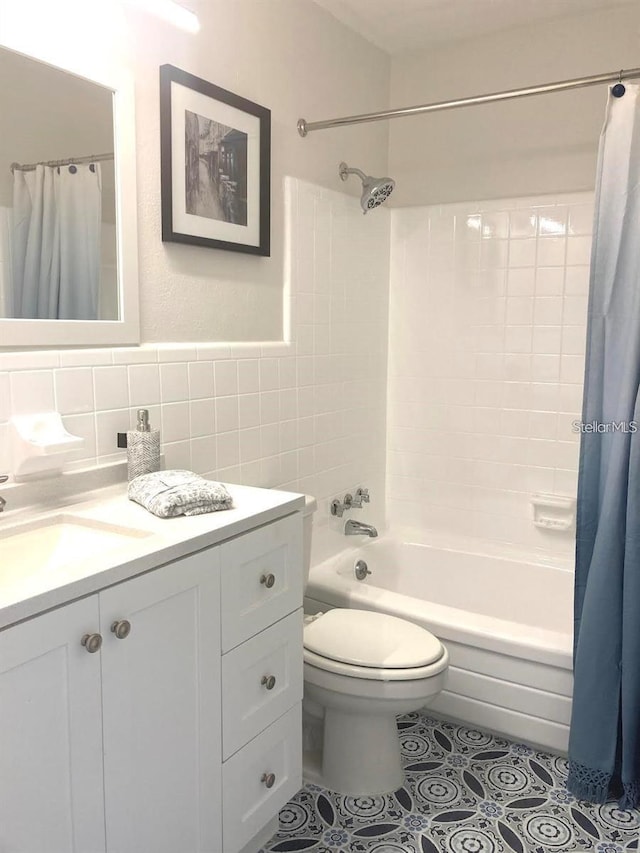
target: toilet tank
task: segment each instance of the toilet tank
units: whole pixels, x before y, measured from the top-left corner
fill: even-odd
[[[303,517],[303,559],[304,581],[304,589],[306,589],[309,577],[311,556],[312,530],[313,516],[317,508],[317,502],[315,498],[309,495],[305,495],[305,506],[302,511]]]

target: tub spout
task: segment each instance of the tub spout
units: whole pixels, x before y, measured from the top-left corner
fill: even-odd
[[[344,531],[345,535],[365,535],[374,538],[378,536],[377,530],[374,526],[351,519],[348,519],[345,524]]]

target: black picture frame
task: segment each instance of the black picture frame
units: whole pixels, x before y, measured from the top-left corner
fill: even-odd
[[[270,257],[270,185],[271,111],[262,106],[169,64],[160,66],[160,111],[162,240]]]

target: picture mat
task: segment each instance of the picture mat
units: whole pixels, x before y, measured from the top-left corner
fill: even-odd
[[[254,246],[260,245],[260,220],[259,197],[260,169],[260,119],[171,80],[171,109],[173,205],[173,231],[205,238],[223,240]],[[186,210],[185,139],[185,109],[241,131],[247,134],[247,226],[240,225],[190,214]]]

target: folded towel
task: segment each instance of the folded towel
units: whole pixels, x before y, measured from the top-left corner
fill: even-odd
[[[192,472],[183,470],[169,470],[149,473],[136,477],[129,483],[128,498],[138,503],[157,516],[163,518],[173,517],[181,515],[192,516],[232,508],[233,504],[231,496],[223,484],[207,480]]]

